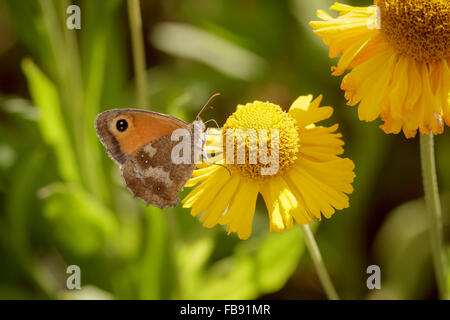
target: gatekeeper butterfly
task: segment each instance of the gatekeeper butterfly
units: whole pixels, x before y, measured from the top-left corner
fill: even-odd
[[[179,199],[178,192],[182,190],[195,168],[194,150],[203,150],[205,125],[199,116],[211,99],[218,94],[214,94],[208,101],[202,109],[194,122],[190,124],[171,116],[155,112],[136,109],[114,109],[102,112],[96,117],[95,126],[97,135],[105,147],[109,156],[120,166],[122,176],[127,187],[135,197],[143,199],[147,204],[161,208],[178,205]],[[175,163],[172,158],[172,150],[181,142],[173,140],[172,135],[176,129],[183,129],[190,135],[190,163]]]

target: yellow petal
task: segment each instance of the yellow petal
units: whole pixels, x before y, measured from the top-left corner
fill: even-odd
[[[256,182],[241,180],[237,190],[225,215],[219,219],[219,223],[223,225],[227,225],[227,230],[229,233],[233,232],[237,232],[239,238],[243,240],[247,239],[250,237],[252,230],[252,224],[255,211],[256,201],[259,190],[259,186]]]
[[[188,208],[192,207],[197,200],[201,197],[208,193],[210,189],[216,184],[220,184],[223,176],[228,177],[228,171],[220,166],[217,172],[221,172],[221,175],[214,174],[210,175],[207,179],[194,189],[182,200],[183,206],[184,208]]]
[[[307,111],[311,102],[313,98],[313,96],[312,95],[309,95],[305,96],[301,96],[296,99],[291,106],[289,113],[291,113],[291,111],[298,109],[300,110]]]
[[[303,168],[311,175],[317,179],[329,185],[338,191],[349,194],[353,192],[353,188],[351,184],[355,178],[355,174],[353,171],[355,167],[353,161],[347,158],[336,158],[335,160],[326,162],[318,162],[309,160],[304,158],[300,158],[297,163],[297,166]]]
[[[261,192],[265,201],[269,213],[270,225],[270,231],[275,232],[282,233],[285,227],[290,230],[293,226],[293,218],[300,224],[305,224],[310,222],[312,218],[305,210],[298,198],[294,194],[290,188],[287,181],[286,181],[281,177],[275,177],[261,187]]]
[[[214,197],[213,201],[214,200],[206,210],[206,212],[200,217],[199,221],[204,223],[202,224],[207,228],[211,228],[217,224],[220,218],[227,208],[233,197],[236,191],[240,181],[239,175],[234,175],[223,187],[220,191],[219,196]]]
[[[333,133],[338,129],[337,125],[329,127],[324,127],[320,126],[311,128],[301,133],[300,138],[301,143],[300,152],[301,157],[307,157],[316,161],[329,161],[335,159],[337,155],[341,155],[344,151],[343,147],[344,143],[341,138],[343,136],[339,133]]]
[[[321,95],[313,101],[311,95],[307,96],[302,96],[297,99],[292,105],[288,113],[295,118],[297,122],[298,127],[301,129],[317,122],[327,119],[331,116],[333,112],[333,108],[329,107],[319,107],[320,103],[322,100],[322,95]]]
[[[196,185],[196,184],[205,180],[212,174],[215,174],[216,172],[220,167],[220,166],[209,165],[203,168],[194,170],[192,174],[192,176],[187,182],[185,186],[188,187],[192,187]]]
[[[221,191],[223,186],[229,182],[230,176],[227,170],[222,168],[213,176],[215,177],[210,179],[214,181],[207,184],[207,190],[205,186],[205,192],[202,193],[192,205],[191,214],[195,216],[205,211],[215,200],[219,196],[221,196]]]

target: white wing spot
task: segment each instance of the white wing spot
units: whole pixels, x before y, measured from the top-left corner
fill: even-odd
[[[144,148],[143,151],[147,153],[150,158],[154,156],[156,154],[157,150],[157,149],[152,147],[151,143],[147,144]],[[143,155],[142,156],[143,158]]]
[[[159,167],[153,168],[155,167],[150,167],[147,169],[142,171],[137,169],[134,165],[134,170],[138,178],[143,179],[151,177],[160,182],[165,184],[167,187],[171,187],[173,184],[172,180],[170,178],[170,173]]]

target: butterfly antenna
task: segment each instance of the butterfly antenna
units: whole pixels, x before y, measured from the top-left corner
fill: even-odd
[[[206,108],[209,104],[215,97],[220,95],[220,93],[216,93],[212,95],[205,104],[200,111],[196,117],[196,121],[197,120],[201,119],[199,118],[202,113]]]
[[[214,122],[217,127],[217,129],[220,129],[220,127],[215,119],[211,119],[209,120],[204,123],[205,125],[210,122]]]

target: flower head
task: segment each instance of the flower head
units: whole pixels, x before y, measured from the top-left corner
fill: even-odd
[[[201,215],[200,220],[204,226],[210,228],[218,224],[226,225],[228,233],[237,232],[240,239],[247,239],[251,234],[257,196],[261,194],[267,207],[270,221],[270,231],[281,233],[294,226],[294,221],[300,224],[307,224],[314,218],[331,217],[335,211],[348,207],[349,200],[346,194],[354,192],[351,184],[354,178],[354,164],[350,159],[338,157],[343,153],[341,135],[336,133],[337,125],[331,127],[315,126],[316,122],[329,118],[334,110],[330,107],[319,107],[321,96],[312,102],[312,96],[302,96],[295,101],[288,112],[284,112],[279,106],[271,103],[258,101],[238,106],[236,111],[228,118],[223,128],[217,131],[207,145],[207,151],[216,154],[209,160],[221,165],[202,163],[186,186],[196,186],[183,201],[183,206],[190,209],[193,216]],[[239,140],[244,150],[239,161]]]
[[[450,126],[450,2],[446,0],[377,0],[372,7],[354,7],[336,3],[330,9],[341,12],[336,19],[319,9],[318,16],[323,21],[314,21],[310,23],[316,32],[330,48],[330,57],[334,58],[341,55],[339,62],[332,70],[332,75],[341,75],[347,70],[353,69],[343,79],[341,87],[344,91],[349,105],[353,106],[359,104],[358,113],[361,120],[372,121],[380,117],[385,123],[380,127],[387,133],[398,133],[402,130],[407,138],[414,137],[417,132],[439,134],[444,131],[444,123]]]
[[[234,159],[232,159],[233,164],[229,164],[228,168],[245,177],[255,180],[266,179],[272,175],[261,175],[261,169],[270,167],[271,163],[265,163],[258,157],[260,153],[258,148],[259,144],[267,146],[267,153],[271,154],[272,138],[271,134],[273,129],[279,134],[278,143],[276,143],[278,162],[276,166],[277,173],[280,174],[295,163],[299,149],[300,141],[295,119],[287,113],[282,110],[279,106],[268,102],[265,103],[258,101],[244,105],[239,105],[236,110],[227,120],[223,128],[224,136],[224,143],[226,143],[226,137],[231,138],[238,138],[243,132],[248,133],[248,139],[244,140],[245,146],[245,160],[238,164],[237,157],[237,153],[232,150]],[[250,154],[255,151],[255,161],[250,161]],[[251,141],[259,142],[251,145]],[[223,151],[227,156],[227,149]],[[268,133],[265,136],[262,132]]]

